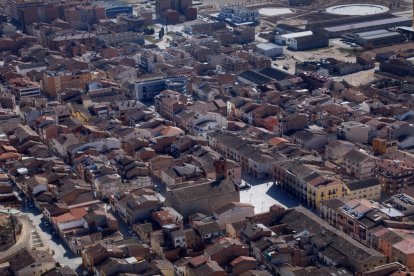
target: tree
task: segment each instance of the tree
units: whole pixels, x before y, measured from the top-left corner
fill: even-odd
[[[159,39],[162,39],[165,33],[164,28],[165,27],[162,27],[159,33]]]

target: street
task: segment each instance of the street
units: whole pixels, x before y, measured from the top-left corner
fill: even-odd
[[[68,248],[62,242],[58,236],[52,236],[52,232],[54,231],[51,226],[45,226],[44,222],[47,221],[43,218],[43,214],[33,207],[31,207],[29,202],[26,207],[25,197],[22,201],[22,212],[28,216],[31,221],[33,228],[28,230],[30,231],[35,229],[46,248],[49,248],[54,251],[53,256],[57,262],[59,262],[61,266],[68,266],[76,271],[79,276],[82,271],[81,264],[83,259],[79,256],[74,256]]]

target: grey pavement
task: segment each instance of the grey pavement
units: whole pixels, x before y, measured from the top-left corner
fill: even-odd
[[[44,223],[46,221],[43,216],[43,214],[31,206],[26,209],[24,199],[22,205],[22,212],[28,216],[32,223],[32,227],[35,229],[38,234],[44,245],[54,251],[54,255],[53,256],[57,262],[58,262],[63,266],[68,266],[76,271],[80,274],[82,269],[81,270],[82,257],[73,255],[66,245],[64,245],[61,239],[56,236],[52,236],[52,232],[54,231],[50,225],[47,228]]]
[[[262,180],[243,175],[243,183],[247,183],[251,185],[251,188],[247,190],[242,190],[240,193],[240,202],[251,203],[255,208],[255,214],[265,212],[269,210],[270,206],[277,204],[287,208],[295,207],[300,205],[300,202],[295,198],[284,191],[278,186],[273,184],[273,181],[266,180]]]

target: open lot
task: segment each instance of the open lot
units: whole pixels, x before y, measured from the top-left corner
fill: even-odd
[[[255,213],[260,213],[268,211],[272,205],[277,204],[287,208],[295,207],[301,204],[297,200],[287,193],[279,188],[279,186],[273,185],[273,181],[253,179],[252,177],[245,176],[243,181],[251,185],[251,188],[248,190],[244,190],[240,192],[240,202],[251,203],[255,208]]]

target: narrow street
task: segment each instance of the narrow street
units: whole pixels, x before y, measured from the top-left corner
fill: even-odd
[[[48,227],[43,223],[47,221],[43,218],[43,214],[33,207],[30,207],[30,203],[26,204],[25,200],[23,197],[22,206],[22,213],[27,215],[31,222],[32,228],[28,230],[30,235],[31,230],[36,230],[42,241],[44,245],[54,252],[53,256],[57,262],[59,262],[61,266],[68,266],[76,271],[79,276],[82,271],[81,267],[82,259],[80,256],[74,256],[67,247],[67,246],[62,243],[61,239],[56,236],[51,235],[54,231],[50,225]]]

